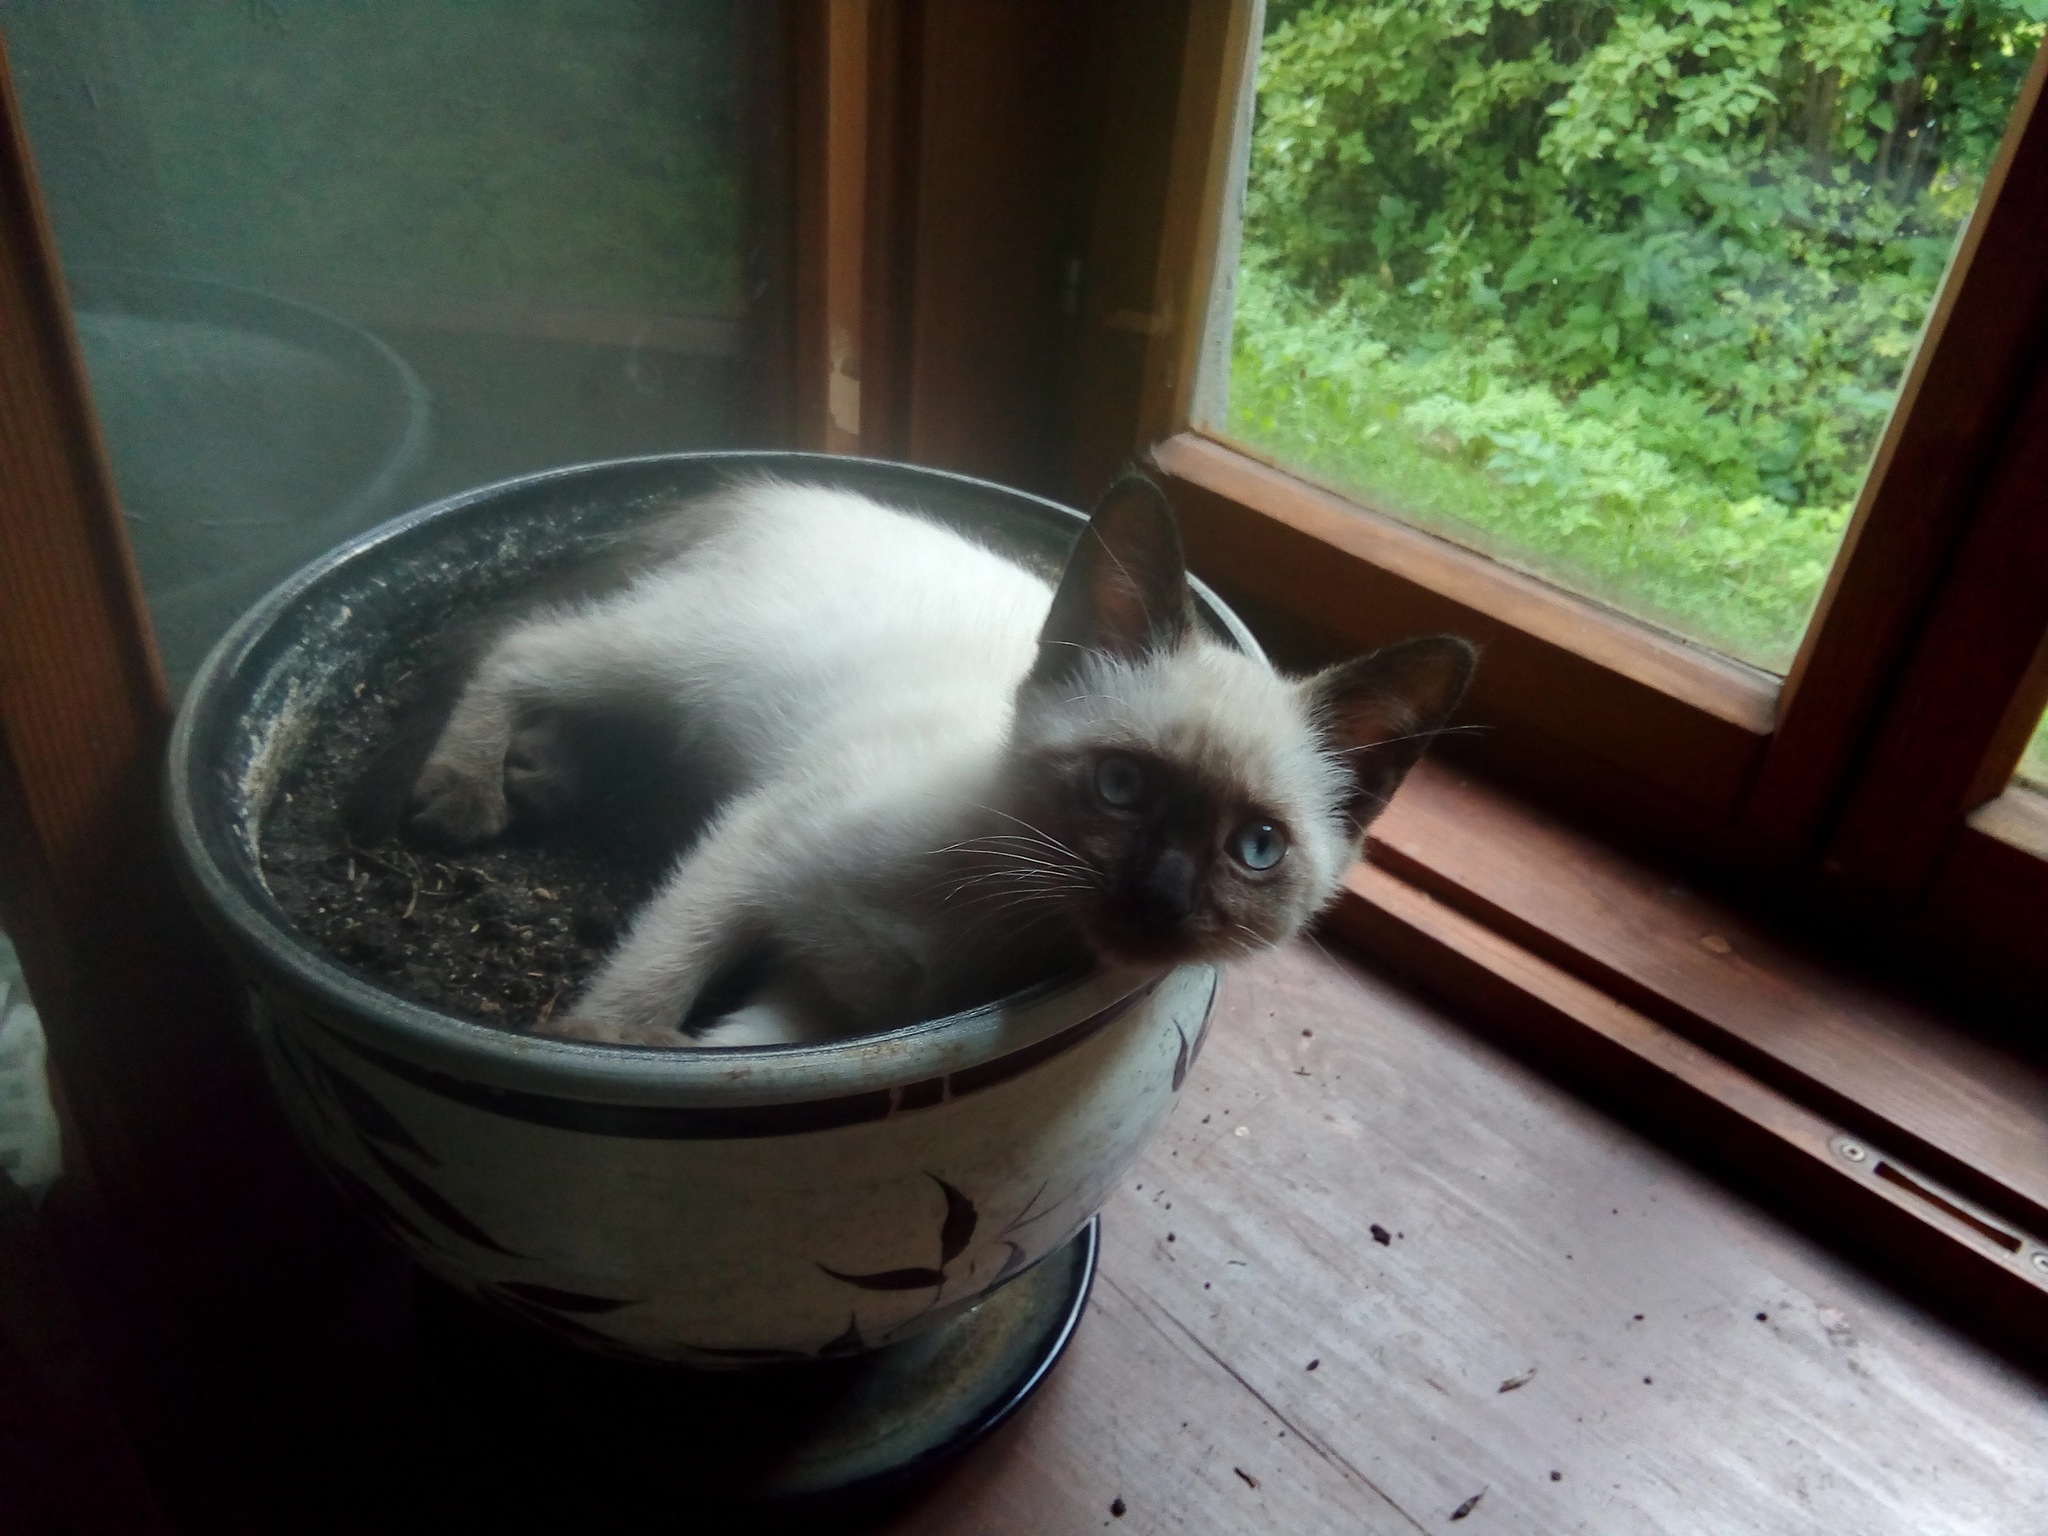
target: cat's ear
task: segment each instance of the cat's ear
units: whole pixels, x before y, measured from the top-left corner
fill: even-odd
[[[1474,645],[1451,635],[1400,642],[1365,657],[1329,668],[1303,684],[1326,749],[1346,765],[1352,782],[1344,809],[1354,831],[1362,831],[1378,813],[1435,734],[1441,731],[1469,684],[1478,657]]]
[[[1031,681],[1052,683],[1072,675],[1091,651],[1129,662],[1175,649],[1194,623],[1180,538],[1171,509],[1159,487],[1143,475],[1132,471],[1119,478],[1102,497],[1068,560],[1041,635]]]

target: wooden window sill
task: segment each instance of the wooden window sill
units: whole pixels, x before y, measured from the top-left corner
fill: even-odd
[[[1997,797],[1971,813],[1967,820],[1969,832],[1981,838],[2001,843],[2016,853],[2048,862],[2048,796],[2028,786],[2016,784]]]
[[[1878,1268],[1923,1284],[1982,1318],[2025,1354],[2048,1352],[2048,1070],[1872,983],[1802,952],[1746,917],[1448,767],[1423,764],[1372,831],[1367,862],[1353,869],[1330,927],[1356,945],[1404,970],[1595,1094],[1711,1158],[1763,1181],[1859,1247]]]
[[[1652,1120],[1695,1150],[1765,1182],[1858,1246],[1880,1270],[1927,1285],[2028,1353],[2048,1354],[2048,1071],[1859,976],[1815,958],[1746,915],[1676,886],[1667,875],[1439,762],[1419,769],[1378,825],[1330,923],[1335,931],[1408,972],[1621,1109]],[[1779,683],[1346,500],[1209,437],[1184,432],[1154,450],[1180,513],[1192,565],[1305,659],[1440,628],[1472,635],[1487,656],[1467,715],[1490,723],[1485,758],[1591,813],[1585,820],[1686,847],[1709,867],[1727,859],[1753,876],[1783,858],[1742,831],[1744,800],[1776,730]],[[1951,937],[1987,938],[2004,955],[2027,952],[1990,905],[2047,871],[2048,803],[2018,791],[1980,812],[1957,842],[1946,879]],[[2032,897],[2002,904],[2008,927],[2044,903]],[[1937,889],[1921,914],[1939,930],[1945,893]]]
[[[1295,946],[1230,968],[1210,1035],[1170,1121],[1104,1207],[1102,1267],[1087,1318],[1040,1398],[883,1530],[890,1536],[1032,1536],[1053,1532],[1461,1532],[1840,1530],[1882,1536],[2025,1529],[2044,1487],[2038,1388],[1822,1247],[1472,1036],[1461,1019],[1352,964]]]

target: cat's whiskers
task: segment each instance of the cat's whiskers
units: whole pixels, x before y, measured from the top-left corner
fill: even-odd
[[[1093,872],[1082,866],[1036,860],[1015,860],[948,874],[921,887],[914,895],[925,896],[937,891],[944,891],[943,901],[949,902],[978,887],[992,887],[1002,891],[1037,889],[1081,892],[1094,889],[1096,883]]]
[[[984,851],[989,858],[1004,861],[1004,867],[1031,867],[1049,869],[1078,869],[1086,867],[1071,858],[1057,859],[1046,859],[1010,850],[989,849]]]
[[[1072,695],[1065,701],[1069,704],[1078,704],[1088,702],[1103,702],[1121,711],[1128,717],[1131,713],[1131,708],[1128,700],[1116,694],[1095,692]]]
[[[1267,945],[1269,938],[1241,922],[1233,922],[1232,926],[1245,936],[1242,948],[1237,952],[1247,955],[1255,953]]]
[[[1023,893],[1005,893],[1011,899],[1000,902],[969,918],[959,932],[961,938],[972,935],[997,918],[1010,918],[1020,930],[1066,915],[1068,907],[1064,892],[1027,892]]]
[[[964,850],[978,849],[987,844],[1014,842],[1033,847],[1046,846],[1046,840],[1040,837],[1031,837],[1015,833],[991,833],[959,841],[924,852],[929,856]]]
[[[1104,881],[1101,872],[1057,838],[1027,820],[986,804],[976,807],[1024,829],[1020,832],[993,832],[926,851],[931,855],[961,855],[987,861],[990,866],[943,877],[915,893],[921,897],[941,888],[948,889],[941,901],[951,902],[976,885],[1007,883],[1006,889],[1030,884],[1034,876],[1040,885],[1066,893],[1085,894],[1099,889]]]
[[[1071,858],[1079,860],[1081,856],[1061,841],[1034,824],[1022,818],[992,806],[982,805],[979,808],[1021,827],[1024,831]]]
[[[1483,733],[1489,728],[1478,724],[1447,726],[1390,737],[1334,751],[1330,755],[1342,757],[1415,740],[1430,741],[1444,734],[1457,733]]]
[[[1023,864],[1080,869],[1088,867],[1070,850],[1053,840],[1023,836],[1018,834],[991,834],[927,851],[927,856],[962,854]],[[1049,859],[1033,855],[1055,855]],[[1017,847],[1002,846],[1008,844],[1021,845]]]
[[[1146,584],[1135,578],[1117,551],[1091,524],[1088,533],[1096,539],[1124,579],[1130,592],[1137,597],[1140,609],[1145,618],[1148,630],[1154,627],[1154,617],[1147,596]]]
[[[920,896],[945,887],[955,893],[979,884],[1002,882],[1020,883],[1034,881],[1059,884],[1078,889],[1091,888],[1099,882],[1096,872],[1089,866],[1077,862],[1037,858],[1009,849],[970,849],[991,861],[989,867],[979,867],[944,875],[922,887],[915,893]]]
[[[990,885],[984,882],[975,882],[981,889],[965,884],[953,887],[940,897],[941,904],[972,905],[981,900],[1013,894],[1051,894],[1082,893],[1090,888],[1068,879],[1048,877],[1031,881],[1016,880]]]
[[[982,887],[992,887],[998,891],[1090,891],[1097,888],[1078,871],[1057,868],[1019,868],[1016,870],[986,870],[952,881],[926,887],[926,891],[948,890],[948,902],[954,895]]]
[[[940,890],[955,893],[981,886],[994,885],[1015,886],[1029,884],[1057,884],[1078,883],[1078,872],[1054,868],[1034,869],[992,869],[951,876],[928,884],[914,893],[921,896]]]

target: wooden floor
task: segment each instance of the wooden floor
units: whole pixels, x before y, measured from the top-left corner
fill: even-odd
[[[1473,1532],[1853,1533],[1857,1536],[1983,1536],[2048,1530],[2048,1396],[2040,1385],[1938,1323],[1815,1243],[1350,962],[1301,947],[1242,968],[1226,982],[1212,1036],[1168,1128],[1104,1213],[1105,1258],[1088,1316],[1054,1378],[1021,1416],[885,1529],[898,1536],[1055,1536],[1108,1529],[1136,1533]]]
[[[893,1536],[1480,1532],[1700,1536],[2035,1536],[2048,1531],[2048,1392],[1816,1243],[1389,984],[1306,946],[1238,969],[1170,1124],[1104,1212],[1104,1259],[1089,1311],[1050,1382],[1016,1419],[879,1528]],[[463,1354],[448,1302],[424,1309],[405,1262],[282,1162],[275,1190],[259,1179],[217,1243],[226,1312],[265,1327],[234,1379],[248,1383],[204,1446],[185,1529],[340,1536],[371,1532],[761,1530],[699,1509],[661,1424],[612,1439],[622,1409],[590,1364],[564,1378],[490,1344]],[[69,1522],[25,1525],[8,1517],[8,1473],[70,1456],[106,1427],[77,1413],[59,1435],[39,1415],[78,1384],[34,1306],[36,1272],[8,1262],[7,1221],[0,1224],[0,1530],[138,1530],[90,1501],[119,1506],[118,1477],[58,1480]],[[21,1394],[21,1361],[51,1361],[42,1398]],[[314,1206],[316,1244],[284,1217]],[[249,1234],[287,1233],[258,1253]]]

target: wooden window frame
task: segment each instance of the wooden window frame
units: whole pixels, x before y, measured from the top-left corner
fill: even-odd
[[[1119,458],[1149,453],[1177,502],[1193,565],[1247,615],[1282,660],[1311,663],[1433,629],[1479,639],[1484,659],[1467,714],[1486,734],[1442,743],[1377,827],[1332,921],[1335,931],[1467,1005],[1469,1013],[1632,1114],[1757,1180],[1900,1276],[1915,1275],[2014,1339],[2048,1345],[2048,1188],[2034,1169],[2048,1091],[2035,1052],[2048,952],[2048,799],[2005,782],[2048,692],[2048,550],[2032,495],[2048,445],[2048,267],[2048,112],[2038,110],[2048,52],[2037,58],[1926,328],[1816,611],[1786,677],[1772,677],[1463,549],[1190,425],[1256,4],[1157,6],[1137,46],[1178,58],[1181,71],[1136,117],[1151,134],[1109,131],[1098,206],[1139,212],[1096,221],[1075,393],[1094,413],[1074,429],[1075,480],[1097,483]],[[1865,1138],[1898,1183],[1838,1154],[1843,1137]]]
[[[2048,599],[2030,488],[2041,483],[2048,417],[2040,359],[2048,332],[2048,269],[2032,257],[2048,246],[2048,112],[2037,111],[2048,55],[2037,57],[1905,380],[1838,556],[1793,663],[1782,680],[1492,561],[1262,459],[1256,451],[1190,424],[1240,99],[1255,5],[1238,0],[1184,11],[1177,40],[1163,21],[1154,45],[1178,46],[1183,65],[1168,143],[1134,144],[1108,175],[1164,188],[1149,259],[1106,247],[1130,229],[1098,229],[1093,264],[1122,286],[1091,302],[1097,372],[1122,314],[1150,316],[1137,395],[1088,470],[1098,479],[1111,456],[1149,452],[1176,493],[1194,561],[1304,657],[1355,651],[1423,630],[1451,630],[1477,638],[1486,654],[1468,714],[1486,722],[1490,739],[1464,756],[1554,804],[1592,810],[1649,845],[1686,853],[1741,884],[1794,878],[1804,899],[1907,921],[1954,908],[1955,860],[1988,837],[2023,852],[2038,818],[2024,789],[1990,810],[2048,693]]]

